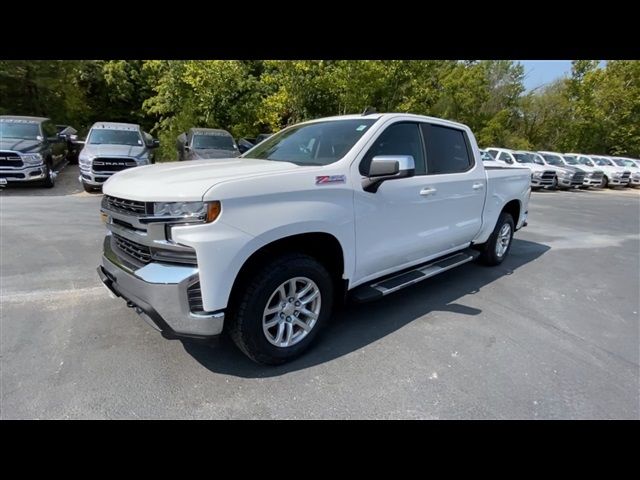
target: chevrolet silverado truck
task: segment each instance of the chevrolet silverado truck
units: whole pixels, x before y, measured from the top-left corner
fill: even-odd
[[[159,146],[159,142],[146,132],[143,131],[139,125],[126,123],[98,122],[93,124],[87,136],[84,146],[78,156],[80,171],[79,180],[85,191],[90,192],[100,190],[103,184],[111,175],[122,170],[134,167],[151,164],[155,162],[154,150]]]
[[[0,185],[16,182],[28,182],[50,188],[55,185],[56,173],[53,169],[65,161],[68,153],[65,139],[57,133],[55,125],[49,118],[24,116],[0,116]]]
[[[256,362],[278,365],[295,357],[309,347],[330,317],[334,306],[346,300],[361,302],[378,299],[476,258],[488,265],[499,265],[509,253],[514,232],[526,224],[530,191],[530,172],[526,168],[484,167],[473,132],[465,125],[413,114],[373,114],[324,118],[289,126],[237,158],[167,163],[117,172],[104,184],[101,214],[107,228],[98,274],[106,287],[167,337],[213,337],[227,330],[239,349]]]
[[[182,134],[177,137],[176,145],[179,161],[236,157],[240,155],[238,146],[230,133],[225,130],[206,128],[191,128],[189,131]]]

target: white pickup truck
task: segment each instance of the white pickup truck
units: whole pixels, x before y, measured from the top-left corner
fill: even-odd
[[[227,330],[239,348],[254,361],[270,364],[282,363],[304,352],[329,318],[333,307],[348,297],[356,301],[374,300],[477,258],[489,266],[501,263],[508,254],[514,232],[526,224],[530,189],[529,169],[484,167],[473,132],[465,125],[412,114],[365,114],[324,118],[287,127],[237,158],[158,164],[119,171],[105,183],[101,214],[108,228],[98,273],[104,284],[167,337],[213,337]]]

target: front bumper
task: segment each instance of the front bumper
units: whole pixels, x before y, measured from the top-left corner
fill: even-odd
[[[81,173],[78,179],[82,183],[92,186],[97,187],[101,187],[104,183],[113,173],[95,173],[90,169],[86,170],[81,168]]]
[[[629,178],[611,177],[609,179],[609,185],[614,185],[618,186],[623,185],[627,185],[631,182]]]
[[[599,179],[585,178],[584,182],[583,180],[583,185],[586,186],[600,186],[602,183],[602,179]]]
[[[552,179],[547,179],[537,178],[535,177],[531,179],[531,186],[536,188],[549,187],[553,186],[554,184],[554,180]]]
[[[146,321],[165,336],[171,338],[180,337],[207,338],[219,335],[222,331],[224,322],[224,311],[200,313],[196,314],[190,311],[187,289],[198,280],[198,268],[194,266],[173,265],[155,262],[139,267],[128,262],[117,255],[112,248],[111,235],[106,235],[103,248],[102,265],[98,267],[98,274],[103,283],[113,294],[126,300],[128,306],[135,308],[137,313],[141,314]]]
[[[46,168],[44,164],[36,166],[12,169],[8,168],[0,169],[0,178],[4,178],[9,182],[26,182],[43,180],[46,176]]]
[[[632,177],[630,180],[629,184],[635,186],[639,186],[640,184],[640,176],[636,177]]]

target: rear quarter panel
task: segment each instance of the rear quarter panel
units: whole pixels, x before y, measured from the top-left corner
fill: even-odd
[[[483,219],[482,228],[474,240],[476,244],[486,242],[491,234],[502,210],[507,203],[513,200],[517,200],[520,204],[520,214],[518,219],[513,219],[516,223],[516,228],[521,228],[525,218],[525,213],[528,209],[528,204],[531,191],[530,186],[530,170],[526,168],[494,167],[486,167],[487,187],[485,206],[483,213]]]

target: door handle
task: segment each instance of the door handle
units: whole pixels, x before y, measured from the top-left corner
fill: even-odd
[[[425,187],[420,190],[420,195],[423,196],[428,196],[436,193],[438,191],[434,188],[430,187]]]
[[[484,184],[482,183],[474,183],[472,187],[474,191],[475,190],[481,190],[484,186]]]

